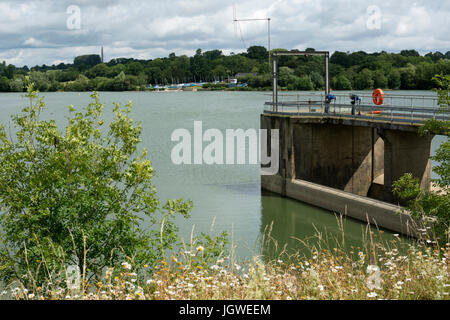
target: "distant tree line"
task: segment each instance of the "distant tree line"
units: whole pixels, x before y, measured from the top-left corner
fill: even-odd
[[[0,92],[24,92],[24,78],[28,75],[40,91],[115,91],[146,90],[151,83],[161,85],[205,81],[222,81],[233,77],[238,73],[253,73],[238,80],[247,83],[249,88],[268,89],[272,84],[268,63],[268,52],[263,46],[252,46],[244,53],[224,55],[221,50],[203,51],[199,48],[193,56],[177,56],[173,52],[167,57],[148,60],[128,58],[117,58],[103,64],[99,55],[85,55],[76,57],[71,65],[63,63],[50,66],[18,67],[4,62],[0,64]],[[433,86],[432,77],[437,74],[450,74],[450,50],[444,54],[440,52],[428,53],[422,56],[415,50],[404,50],[399,53],[388,53],[384,51],[375,53],[335,51],[330,58],[330,86],[336,90],[358,90],[378,88],[401,89],[405,90],[416,89],[430,90]],[[291,90],[320,90],[324,88],[324,79],[325,69],[322,57],[312,56],[282,56],[279,60],[279,84],[282,89]],[[306,51],[315,51],[310,48]]]

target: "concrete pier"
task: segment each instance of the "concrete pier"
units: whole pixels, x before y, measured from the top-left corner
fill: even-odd
[[[341,213],[363,221],[367,221],[397,232],[412,234],[412,219],[407,215],[398,213],[400,209],[398,201],[392,192],[392,183],[406,173],[411,173],[421,181],[421,188],[430,189],[431,165],[430,157],[432,136],[419,136],[417,125],[363,121],[310,117],[272,113],[261,114],[261,129],[279,129],[280,143],[280,165],[278,175],[262,176],[262,188],[273,192],[333,211]]]

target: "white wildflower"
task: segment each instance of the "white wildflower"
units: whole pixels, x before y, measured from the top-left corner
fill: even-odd
[[[366,271],[369,275],[366,281],[366,284],[369,290],[380,289],[381,289],[381,282],[382,284],[381,273],[379,267],[375,265],[369,265],[366,270]]]

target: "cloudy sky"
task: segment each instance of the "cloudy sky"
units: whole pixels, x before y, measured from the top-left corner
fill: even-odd
[[[397,52],[403,49],[415,49],[422,53],[438,50],[445,53],[450,50],[450,0],[392,1],[368,0],[276,0],[175,0],[171,1],[155,0],[150,1],[134,0],[12,0],[8,1],[0,0],[0,60],[19,66],[49,65],[64,62],[72,62],[74,57],[81,54],[100,53],[100,46],[104,45],[105,61],[121,56],[147,59],[166,56],[171,53],[192,55],[197,48],[207,49],[221,49],[226,53],[243,51],[250,45],[267,45],[267,21],[233,23],[233,6],[238,19],[271,17],[271,48],[302,49],[310,47],[322,50],[337,51],[352,51],[363,50],[369,52],[384,50],[391,52]]]

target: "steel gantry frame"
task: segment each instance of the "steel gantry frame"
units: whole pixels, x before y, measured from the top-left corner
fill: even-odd
[[[325,98],[330,93],[329,74],[329,52],[327,51],[276,51],[272,53],[273,73],[273,111],[278,111],[278,57],[281,56],[325,56]]]
[[[270,24],[271,18],[262,18],[244,19],[240,19],[234,18],[233,21],[234,23],[239,22],[259,21],[267,21],[268,35],[268,54],[269,72],[270,72],[271,67],[270,50],[271,52],[270,28]]]

